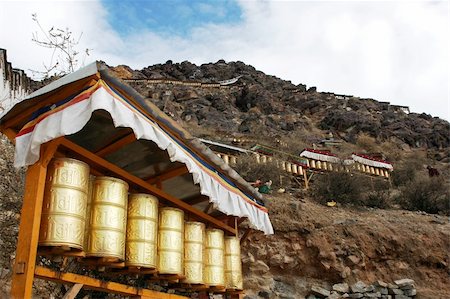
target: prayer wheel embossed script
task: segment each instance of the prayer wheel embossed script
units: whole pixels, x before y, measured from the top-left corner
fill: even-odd
[[[39,245],[44,246],[66,246],[78,249],[83,249],[86,214],[86,207],[89,177],[89,166],[83,162],[67,158],[59,158],[51,161],[48,167],[48,172],[45,189],[40,230]]]
[[[184,283],[197,284],[203,284],[204,281],[203,276],[204,243],[205,235],[205,224],[198,222],[185,222],[185,232],[184,249],[185,251],[184,256],[185,278],[183,281]]]
[[[124,261],[125,255],[125,243],[126,223],[127,213],[126,215],[128,193],[128,184],[120,179],[104,176],[95,178],[93,193],[89,237],[88,246],[86,256],[106,257],[117,258]]]
[[[242,266],[241,259],[240,242],[239,238],[232,236],[226,236],[225,239],[225,272],[226,288],[229,289],[242,290],[243,288]]]
[[[91,207],[92,207],[91,203],[92,203],[93,190],[95,178],[95,176],[91,175],[90,175],[89,179],[88,190],[86,208],[86,217],[84,235],[84,247],[85,251],[88,247],[89,231],[90,225]]]
[[[128,207],[127,228],[126,241],[126,256],[125,261],[127,266],[134,266],[141,267],[156,268],[157,264],[157,237],[158,215],[158,199],[152,195],[144,194],[132,194],[129,196]]]
[[[181,209],[166,207],[160,209],[159,217],[158,238],[158,270],[160,274],[172,274],[183,275],[184,271],[183,261],[184,259],[184,213]]]
[[[224,259],[224,231],[217,229],[206,229],[205,259],[204,266],[204,276],[205,284],[212,286],[225,286]]]

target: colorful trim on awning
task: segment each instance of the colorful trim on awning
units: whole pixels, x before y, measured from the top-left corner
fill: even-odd
[[[216,209],[226,214],[248,218],[252,227],[262,231],[267,234],[273,234],[273,228],[266,208],[257,204],[255,199],[250,195],[246,194],[224,175],[216,170],[209,164],[152,119],[110,86],[100,79],[96,84],[74,95],[37,112],[27,124],[21,129],[16,138],[16,149],[15,166],[20,167],[33,164],[39,159],[41,144],[62,136],[73,134],[81,130],[90,119],[94,111],[102,109],[109,112],[116,127],[128,127],[132,129],[137,139],[144,139],[153,141],[163,150],[167,150],[171,161],[177,161],[185,164],[189,172],[193,175],[194,183],[200,184],[201,194],[208,196]]]
[[[374,158],[366,155],[360,154],[354,154],[356,153],[352,154],[352,159],[356,162],[366,165],[379,168],[384,168],[392,171],[394,169],[393,168],[392,164],[386,161],[377,159]]]

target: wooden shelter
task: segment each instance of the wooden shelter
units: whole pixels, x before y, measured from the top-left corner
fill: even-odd
[[[142,298],[185,298],[180,296],[97,279],[74,273],[62,273],[35,264],[39,254],[38,242],[47,166],[54,157],[65,157],[77,159],[89,164],[91,174],[113,176],[128,183],[132,192],[141,192],[156,195],[161,205],[176,207],[184,211],[187,219],[203,222],[208,227],[221,229],[227,235],[239,236],[238,227],[241,222],[248,219],[250,227],[268,234],[273,233],[267,209],[256,202],[262,196],[210,150],[184,130],[148,100],[144,98],[133,89],[112,75],[105,65],[97,62],[64,77],[36,91],[17,103],[0,120],[0,129],[15,145],[15,167],[28,166],[14,269],[12,275],[11,298],[32,298],[33,279],[38,278],[68,284],[74,284],[74,294],[80,287]]]

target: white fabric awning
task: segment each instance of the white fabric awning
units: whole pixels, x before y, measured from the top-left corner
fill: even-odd
[[[379,168],[384,168],[392,171],[393,170],[393,166],[391,164],[384,162],[374,160],[362,157],[358,155],[354,154],[352,155],[352,159],[356,162],[366,165]]]
[[[208,196],[210,202],[214,204],[216,209],[228,215],[248,218],[251,227],[262,231],[266,234],[273,234],[273,228],[269,218],[267,209],[257,204],[237,187],[223,178],[215,171],[208,167],[197,157],[154,121],[136,109],[106,84],[103,80],[99,80],[97,84],[84,91],[62,106],[54,108],[25,125],[16,138],[16,145],[15,166],[20,167],[33,164],[39,159],[41,144],[62,136],[74,134],[82,129],[89,121],[94,111],[102,109],[110,114],[115,127],[127,127],[132,129],[137,139],[143,139],[155,142],[160,149],[167,151],[172,162],[177,161],[185,164],[188,170],[192,174],[194,183],[200,185],[201,194]]]
[[[337,157],[329,155],[323,154],[318,153],[306,150],[305,150],[299,155],[302,157],[304,157],[316,160],[329,162],[332,163],[340,163],[340,159]]]

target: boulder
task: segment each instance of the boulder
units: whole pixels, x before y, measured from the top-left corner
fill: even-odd
[[[335,291],[342,293],[347,293],[349,290],[349,285],[346,283],[340,283],[338,284],[334,284],[332,288]]]
[[[357,282],[351,286],[351,291],[354,293],[364,293],[366,290],[367,286],[364,282],[360,281]]]
[[[414,284],[414,280],[406,278],[404,279],[402,279],[394,281],[394,282],[398,287],[402,288],[410,286],[413,286]]]
[[[322,297],[322,298],[330,296],[330,291],[322,287],[318,286],[312,286],[311,289],[311,291],[314,295]]]

